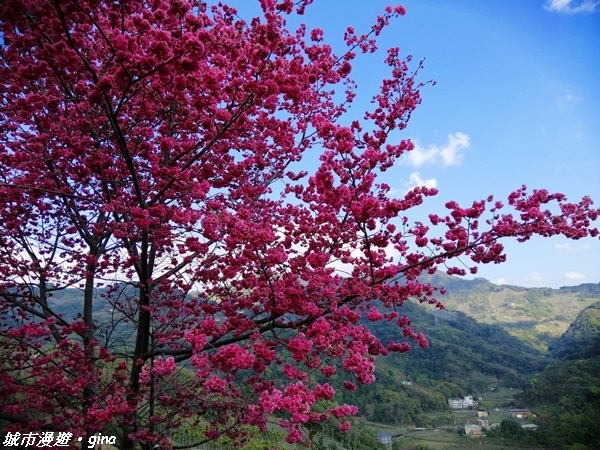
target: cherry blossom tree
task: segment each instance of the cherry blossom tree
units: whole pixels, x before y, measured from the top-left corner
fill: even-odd
[[[592,224],[599,214],[588,197],[570,204],[564,195],[520,188],[508,197],[508,207],[490,197],[465,207],[450,201],[447,212],[429,215],[429,224],[409,220],[409,211],[437,191],[421,186],[399,196],[377,178],[414,147],[408,139],[396,139],[420,101],[416,68],[393,47],[384,58],[390,73],[367,112],[350,111],[357,87],[350,77],[357,54],[376,51],[376,38],[391,19],[404,14],[403,7],[387,8],[365,35],[346,29],[346,53],[335,55],[320,29],[289,30],[285,20],[292,14],[301,14],[311,1],[261,0],[262,17],[244,22],[231,7],[184,0],[4,0],[0,5],[0,406],[0,418],[10,431],[62,431],[85,437],[98,433],[117,435],[121,448],[171,446],[169,435],[180,426],[204,430],[198,442],[227,435],[243,442],[249,425],[265,430],[267,415],[277,415],[291,442],[303,442],[302,425],[335,417],[346,430],[345,417],[356,413],[356,407],[334,403],[335,391],[327,380],[337,372],[347,373],[346,390],[374,380],[374,357],[409,350],[413,342],[425,348],[428,340],[412,328],[401,307],[409,298],[442,307],[435,296],[439,288],[422,283],[419,276],[441,268],[451,274],[475,273],[478,264],[504,262],[502,239],[560,235],[575,239],[599,234]],[[392,321],[400,327],[397,342],[379,342],[363,321]],[[59,292],[74,287],[81,292],[77,313],[63,313]]]

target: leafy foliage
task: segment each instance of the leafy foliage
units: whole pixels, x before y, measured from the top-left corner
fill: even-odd
[[[600,303],[596,303],[582,311],[564,334],[551,348],[551,352],[558,360],[530,381],[523,395],[523,400],[532,405],[542,406],[543,415],[540,420],[542,441],[547,445],[556,446],[581,445],[587,448],[599,448],[600,436],[600,357],[599,349],[600,339],[600,328],[598,324]]]
[[[447,292],[443,299],[446,307],[466,313],[480,322],[499,325],[512,334],[533,345],[541,351],[548,350],[549,345],[564,333],[580,311],[600,300],[600,284],[584,284],[577,286],[562,287],[558,289],[542,288],[529,288],[507,285],[497,285],[481,278],[469,280],[445,276],[441,273],[426,278],[428,282],[444,286]]]
[[[360,384],[374,381],[374,356],[406,351],[413,342],[425,348],[427,341],[399,311],[409,298],[438,305],[436,288],[418,279],[442,266],[451,274],[476,273],[476,265],[505,261],[501,238],[562,235],[574,239],[599,235],[593,224],[599,214],[588,197],[570,204],[563,194],[521,187],[507,197],[508,208],[491,197],[463,206],[448,201],[446,213],[429,215],[430,225],[410,221],[407,213],[437,191],[420,186],[399,197],[376,178],[414,145],[397,137],[420,101],[416,72],[394,47],[384,57],[390,73],[373,96],[373,108],[358,115],[363,120],[346,120],[357,88],[350,77],[356,54],[376,51],[376,38],[405,8],[388,8],[362,36],[349,27],[344,36],[348,51],[337,56],[324,41],[323,30],[287,29],[286,16],[302,12],[311,1],[261,0],[262,16],[245,22],[231,7],[193,1],[7,0],[0,3],[0,274],[0,417],[13,430],[68,430],[80,437],[109,431],[118,435],[121,448],[172,446],[167,433],[185,423],[205,429],[199,442],[225,437],[242,444],[248,437],[247,428],[266,430],[266,416],[277,413],[291,443],[304,441],[301,425],[356,414],[353,405],[335,405],[319,411],[318,404],[336,395],[330,383],[316,381],[315,372],[332,377],[337,367],[321,363],[332,358]],[[363,317],[372,322],[388,321],[403,330],[399,341],[380,341],[360,322]],[[52,295],[69,287],[80,288],[84,297],[64,314],[52,303]],[[194,377],[182,374],[192,367]]]
[[[373,384],[356,387],[356,392],[343,389],[346,379],[341,372],[329,380],[338,393],[336,397],[339,403],[352,402],[359,407],[360,414],[369,421],[393,425],[416,426],[445,425],[443,413],[449,411],[447,399],[453,397],[462,397],[468,394],[487,392],[492,388],[504,387],[523,388],[531,377],[542,371],[551,362],[542,353],[495,325],[481,324],[462,313],[450,311],[429,311],[419,305],[407,303],[403,307],[413,323],[427,335],[429,342],[428,348],[378,358],[375,364],[377,381]],[[401,332],[392,324],[383,321],[366,324],[377,338],[384,341],[399,340]]]
[[[481,324],[465,314],[455,311],[439,311],[427,312],[415,305],[406,305],[412,319],[428,337],[430,345],[427,351],[416,351],[400,356],[392,355],[389,360],[403,368],[411,379],[425,378],[431,380],[447,381],[460,385],[464,393],[484,391],[500,383],[508,387],[522,386],[529,376],[542,370],[547,363],[541,352],[511,335],[498,325]],[[377,324],[373,333],[383,338],[386,332],[392,331],[387,324]]]
[[[558,359],[564,360],[575,359],[582,359],[600,356],[600,301],[583,310],[562,336],[550,346],[549,351],[551,355]]]

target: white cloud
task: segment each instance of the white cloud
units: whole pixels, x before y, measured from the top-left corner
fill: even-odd
[[[570,103],[574,103],[579,102],[583,100],[583,98],[575,93],[570,89],[567,89],[565,93],[565,101]]]
[[[587,277],[585,275],[577,272],[571,271],[569,272],[567,272],[563,275],[569,280],[579,280],[584,279]]]
[[[539,282],[543,280],[543,276],[539,273],[537,272],[532,272],[529,277],[530,280],[534,282]]]
[[[570,108],[574,105],[583,102],[585,99],[574,89],[568,86],[556,86],[556,95],[555,104],[558,109]]]
[[[405,183],[408,190],[418,186],[424,186],[428,188],[437,188],[437,179],[433,178],[429,179],[423,179],[419,172],[412,172],[409,177],[409,182]]]
[[[497,285],[502,285],[506,284],[506,279],[501,277],[496,280],[491,282]]]
[[[547,1],[544,7],[549,11],[564,14],[589,13],[595,12],[595,11],[600,4],[600,2],[596,0],[547,0]]]
[[[447,143],[442,147],[433,145],[428,147],[424,147],[414,140],[414,149],[404,155],[402,162],[413,167],[419,167],[425,164],[432,164],[441,165],[445,167],[458,165],[462,162],[463,156],[463,150],[469,148],[470,144],[470,137],[466,134],[461,132],[457,132],[448,136]]]
[[[555,244],[554,243],[554,248],[568,252],[580,252],[587,251],[591,250],[591,246],[587,244],[585,244],[581,246],[576,246],[568,242],[565,243]]]

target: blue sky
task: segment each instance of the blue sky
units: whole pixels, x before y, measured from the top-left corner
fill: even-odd
[[[355,59],[353,75],[360,89],[353,112],[359,118],[387,70],[382,61],[387,47],[399,46],[404,55],[413,55],[415,61],[425,59],[425,67],[420,74],[422,82],[433,78],[437,84],[423,88],[422,102],[402,136],[411,138],[418,144],[415,153],[390,171],[387,182],[400,193],[417,183],[435,184],[440,191],[437,198],[429,200],[422,212],[443,212],[443,205],[449,198],[465,203],[492,195],[501,200],[521,185],[564,193],[573,201],[587,194],[600,203],[600,1],[540,0],[483,1],[479,0],[404,0],[407,14],[394,22],[380,37],[380,53]],[[574,241],[558,239],[535,239],[525,244],[507,244],[508,260],[506,264],[481,267],[479,275],[496,282],[528,286],[554,287],[600,281],[600,241],[591,239]],[[390,2],[377,0],[315,0],[302,20],[310,28],[324,28],[326,40],[342,51],[342,33],[347,26],[353,26],[358,33],[365,31]],[[240,15],[247,20],[255,11],[250,1],[227,2],[238,7]]]

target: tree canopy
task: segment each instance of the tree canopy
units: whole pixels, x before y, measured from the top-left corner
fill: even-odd
[[[277,414],[290,443],[306,439],[300,426],[338,417],[342,431],[350,426],[343,418],[356,412],[356,407],[331,403],[335,391],[326,380],[336,372],[335,360],[360,383],[374,382],[373,357],[427,345],[426,338],[412,328],[401,307],[409,298],[437,305],[436,287],[420,282],[419,275],[442,268],[451,274],[475,273],[478,264],[499,263],[506,259],[500,239],[560,235],[575,239],[599,235],[592,222],[599,216],[589,197],[571,204],[563,194],[519,187],[507,199],[508,208],[491,196],[464,206],[452,201],[427,224],[410,220],[410,210],[437,190],[419,186],[400,196],[376,178],[414,147],[408,139],[396,139],[420,101],[419,67],[392,47],[384,57],[390,71],[367,112],[350,111],[357,87],[351,77],[363,53],[376,51],[376,37],[404,8],[387,8],[364,35],[347,28],[344,54],[335,54],[319,29],[287,29],[287,15],[300,14],[312,1],[261,0],[262,16],[245,21],[229,6],[182,0],[4,0],[0,5],[0,415],[9,431],[67,431],[76,436],[117,435],[120,448],[171,446],[170,434],[180,426],[202,430],[198,442],[226,435],[242,443],[250,426],[265,430],[267,416]],[[381,343],[359,320],[395,322],[401,338]],[[74,314],[61,314],[52,294],[69,286],[82,290]]]

